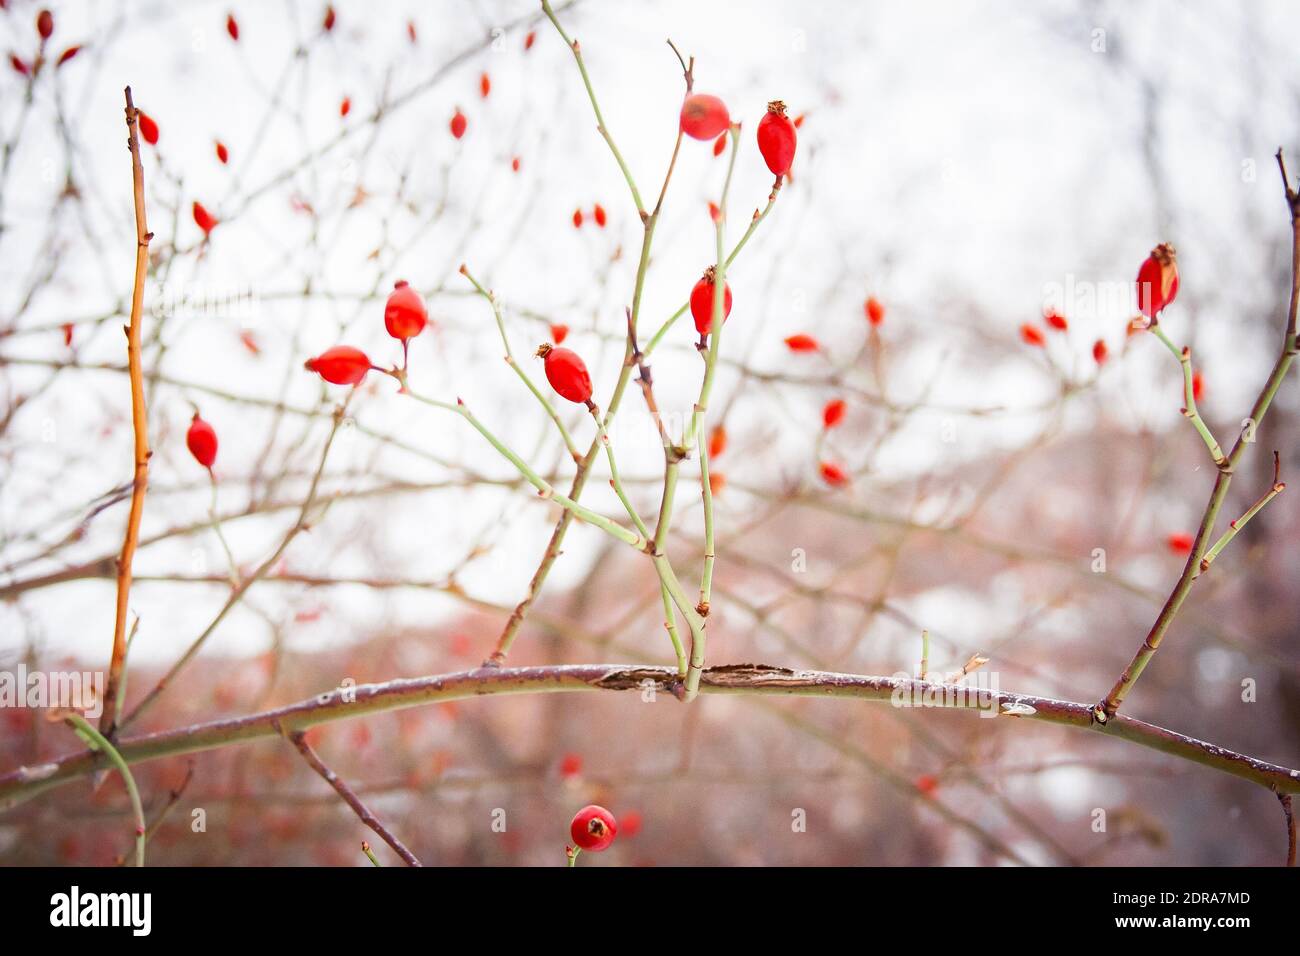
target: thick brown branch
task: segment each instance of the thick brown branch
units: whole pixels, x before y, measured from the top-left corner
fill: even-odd
[[[495,695],[634,690],[643,694],[651,690],[668,700],[679,679],[675,668],[647,665],[594,664],[515,668],[481,668],[470,671],[342,688],[279,709],[124,739],[116,747],[128,763],[209,750],[240,742],[299,732],[317,724],[443,701]],[[858,675],[747,664],[705,668],[700,693],[843,698],[882,702],[931,694],[936,705],[917,709],[920,713],[944,708],[973,709],[983,706],[1020,714],[997,719],[1047,723],[1092,730],[1249,780],[1283,794],[1300,793],[1300,772],[1235,752],[1122,714],[1103,724],[1092,721],[1091,705],[1019,694],[987,692],[982,702],[972,693],[956,699],[945,699],[945,686],[906,678]],[[95,752],[85,751],[44,764],[20,767],[0,777],[0,808],[5,808],[101,768],[104,758]]]

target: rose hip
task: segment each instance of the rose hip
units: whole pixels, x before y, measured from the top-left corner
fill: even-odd
[[[466,116],[457,107],[449,124],[450,130],[454,138],[461,139],[464,135],[466,131],[468,123]]]
[[[726,105],[718,97],[706,94],[691,94],[685,98],[680,115],[680,130],[687,135],[698,140],[710,140],[722,133],[730,126],[730,118]]]
[[[186,443],[189,450],[198,463],[206,468],[211,469],[215,461],[218,447],[218,442],[216,434],[211,424],[201,418],[197,410],[193,416],[192,420],[186,435]]]
[[[784,341],[789,350],[796,353],[807,353],[817,351],[820,347],[818,341],[812,336],[802,333],[798,333],[785,338]]]
[[[157,123],[149,116],[141,110],[137,110],[138,127],[141,136],[149,145],[156,145],[159,140],[160,132]]]
[[[698,333],[703,336],[710,334],[712,326],[715,292],[715,266],[710,266],[704,272],[702,278],[694,285],[689,298],[690,310]],[[729,285],[724,284],[724,323],[732,308],[732,295]]]
[[[226,30],[233,41],[238,41],[240,34],[239,26],[233,14],[229,13],[227,18],[226,25]]]
[[[1153,249],[1150,255],[1141,265],[1137,278],[1138,306],[1143,314],[1154,320],[1159,313],[1176,298],[1179,282],[1175,247],[1171,244],[1163,243]]]
[[[327,382],[340,385],[355,385],[363,381],[373,365],[366,354],[360,350],[349,346],[335,346],[306,362],[304,367],[309,371],[317,373]]]
[[[565,324],[555,323],[550,325],[551,336],[554,344],[559,346],[566,339],[569,332],[569,327]]]
[[[779,178],[789,172],[796,151],[797,137],[794,125],[787,116],[785,104],[779,100],[769,102],[767,112],[759,123],[757,130],[757,140],[760,151],[770,171]]]
[[[420,334],[427,324],[428,316],[424,300],[416,290],[412,288],[406,280],[400,280],[395,283],[393,292],[389,296],[386,303],[384,315],[385,326],[390,336],[404,342]]]
[[[819,463],[819,472],[822,479],[826,484],[832,487],[840,487],[848,483],[850,475],[840,466],[832,462],[824,461]]]
[[[824,406],[822,416],[823,424],[824,428],[828,430],[838,426],[844,419],[846,412],[846,402],[842,399],[833,399]]]
[[[1055,330],[1064,332],[1068,330],[1068,322],[1065,316],[1053,309],[1047,311],[1044,315],[1044,320],[1049,327]]]
[[[1043,332],[1037,327],[1029,323],[1021,324],[1020,331],[1020,335],[1023,341],[1030,346],[1039,347],[1045,346],[1046,341]]]
[[[572,819],[570,830],[570,835],[574,843],[583,850],[590,852],[599,852],[608,848],[614,840],[618,829],[616,819],[610,811],[598,805],[589,805],[578,811]]]
[[[1094,344],[1092,348],[1092,354],[1094,359],[1098,366],[1104,365],[1108,357],[1108,349],[1106,343],[1103,339],[1098,339]]]
[[[864,305],[864,312],[869,321],[872,326],[877,327],[881,325],[885,316],[885,309],[881,302],[875,297],[871,296],[866,301]]]
[[[544,367],[546,376],[553,389],[562,397],[577,404],[589,404],[593,390],[591,378],[583,360],[574,352],[566,348],[555,347],[547,343],[539,346],[536,354],[544,359]]]
[[[207,238],[219,222],[200,202],[194,201],[192,207],[192,213],[194,220]]]
[[[54,31],[54,19],[52,13],[47,9],[42,9],[38,14],[36,20],[36,27],[42,41],[48,40]]]

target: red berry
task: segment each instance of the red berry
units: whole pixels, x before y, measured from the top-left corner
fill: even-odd
[[[201,203],[194,201],[192,207],[192,212],[194,220],[199,227],[204,233],[206,238],[216,226],[219,222],[216,218],[211,215]]]
[[[1041,330],[1037,327],[1027,323],[1020,326],[1020,334],[1023,341],[1030,346],[1041,347],[1045,346],[1045,339]]]
[[[1092,353],[1094,359],[1099,366],[1104,364],[1108,357],[1108,349],[1104,339],[1099,339],[1093,344]]]
[[[485,98],[490,94],[491,88],[491,80],[489,75],[487,72],[483,72],[480,77],[480,81],[479,83],[481,96]]]
[[[569,328],[566,324],[551,324],[550,329],[552,340],[555,345],[560,345],[566,339],[569,332]]]
[[[351,107],[350,97],[344,96],[340,104],[339,113],[341,117],[345,117],[349,114]]]
[[[320,375],[327,382],[340,385],[355,385],[363,381],[372,365],[366,354],[358,349],[348,346],[336,346],[305,362],[305,368]]]
[[[218,160],[223,164],[227,164],[229,156],[227,147],[220,141],[215,141],[215,150]]]
[[[825,461],[819,463],[819,472],[822,479],[825,483],[832,487],[840,487],[848,483],[849,479],[848,473],[840,466],[834,463]]]
[[[1137,278],[1138,305],[1141,312],[1152,319],[1176,298],[1179,281],[1175,249],[1172,244],[1162,243],[1155,248],[1141,266]]]
[[[54,30],[54,19],[52,13],[47,9],[42,9],[38,14],[36,20],[36,28],[42,40],[48,40]]]
[[[578,404],[584,404],[590,402],[593,389],[589,373],[581,357],[571,350],[543,344],[538,349],[536,354],[544,359],[545,374],[552,387],[561,397]]]
[[[1066,331],[1068,328],[1068,322],[1065,316],[1055,310],[1048,310],[1044,315],[1044,320],[1049,327],[1058,331]]]
[[[864,312],[869,321],[872,326],[881,326],[885,315],[885,309],[878,299],[873,296],[867,299],[864,306]]]
[[[709,200],[708,205],[708,209],[711,220],[716,224],[722,219],[722,212],[720,207],[715,203]]]
[[[620,832],[627,838],[633,837],[640,831],[642,824],[642,814],[634,810],[624,814],[622,822],[620,826]]]
[[[457,108],[454,113],[449,125],[450,130],[453,136],[457,139],[462,138],[466,131],[468,122],[464,114]]]
[[[846,404],[844,400],[840,399],[834,399],[825,404],[822,414],[823,425],[825,429],[830,429],[839,425],[845,416],[846,412]]]
[[[62,326],[62,330],[65,347],[71,347],[73,339],[74,327],[74,323],[64,323]]]
[[[21,75],[26,76],[30,74],[30,68],[27,63],[14,54],[10,54],[10,63],[13,70]]]
[[[226,29],[232,40],[238,41],[239,37],[239,26],[233,14],[228,14],[226,25]]]
[[[813,337],[804,333],[799,333],[783,339],[790,351],[798,353],[804,353],[817,351],[820,347],[818,341]]]
[[[511,166],[513,172],[519,172],[521,164],[520,158],[516,156],[512,159]]]
[[[1192,382],[1193,402],[1201,402],[1204,387],[1202,373],[1198,370],[1193,372]]]
[[[715,267],[711,266],[705,270],[701,279],[697,281],[691,292],[689,302],[696,329],[700,335],[707,335],[711,333],[714,305],[715,285],[714,281]],[[729,285],[724,285],[724,323],[732,308],[732,295]]]
[[[527,51],[531,49],[534,44],[536,37],[536,31],[531,31],[526,34],[524,41],[524,50]]]
[[[1167,538],[1167,546],[1172,553],[1181,555],[1188,554],[1192,551],[1194,544],[1194,538],[1191,534],[1178,532],[1169,534]]]
[[[726,105],[718,97],[706,94],[691,94],[684,100],[680,116],[680,130],[687,135],[698,140],[710,140],[722,133],[730,126],[730,118]]]
[[[934,775],[924,774],[916,778],[915,787],[922,795],[929,796],[935,792],[938,786],[938,780]]]
[[[81,51],[81,45],[74,45],[65,49],[59,56],[56,63],[56,68],[62,65],[73,58]]]
[[[723,454],[727,447],[728,441],[728,435],[724,426],[720,425],[713,429],[710,435],[708,447],[708,456],[710,460],[714,460]]]
[[[400,340],[407,340],[420,334],[426,326],[428,318],[426,305],[420,294],[404,280],[399,280],[395,285],[387,300],[384,315],[385,326],[390,336]]]
[[[240,340],[244,347],[254,356],[261,354],[261,348],[255,334],[252,330],[245,329],[240,332]]]
[[[138,126],[141,137],[150,145],[156,145],[159,140],[159,128],[156,122],[143,111],[137,111],[138,117]]]
[[[793,124],[796,129],[801,128],[806,118],[806,114],[801,113],[793,120]]]
[[[572,820],[570,830],[571,839],[582,850],[593,852],[603,851],[611,845],[617,833],[617,823],[612,813],[605,808],[595,805],[590,805],[579,810]]]
[[[583,766],[583,761],[581,755],[574,753],[565,753],[562,758],[559,767],[559,772],[562,777],[569,778],[574,778],[581,774]]]
[[[327,5],[322,24],[325,31],[331,31],[334,27],[336,18],[335,11],[332,5]]]
[[[573,225],[575,228],[579,228],[583,225],[584,217],[581,209],[576,209],[573,214],[572,219]]]
[[[710,493],[715,496],[719,494],[724,490],[726,483],[726,479],[724,474],[720,472],[710,472],[709,479]]]
[[[599,204],[595,204],[593,211],[593,217],[597,225],[602,228],[606,227],[607,219],[607,215],[603,206]]]
[[[770,171],[778,177],[785,175],[791,167],[796,149],[797,137],[794,125],[787,116],[785,104],[779,100],[769,102],[767,112],[759,123],[757,130],[757,140],[760,151]]]
[[[409,40],[413,44],[417,43],[417,30],[414,21],[408,20],[407,27],[407,32]]]
[[[727,143],[727,136],[725,132],[718,136],[713,145],[713,155],[716,157],[721,155],[725,150]]]
[[[218,444],[216,433],[212,426],[195,412],[186,435],[186,443],[189,450],[198,463],[204,467],[211,469],[214,463],[217,454]]]

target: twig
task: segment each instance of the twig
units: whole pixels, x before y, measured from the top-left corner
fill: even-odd
[[[377,834],[411,867],[422,867],[420,861],[409,849],[379,821],[349,786],[322,761],[307,741],[304,732],[298,731],[288,734],[288,738],[298,750],[309,765],[331,786],[356,814],[360,820]]]
[[[557,428],[571,457],[577,462],[581,462],[581,456],[568,430],[559,416],[552,402],[540,391],[531,378],[515,359],[505,327],[499,301],[494,293],[481,285],[469,271],[466,265],[462,264],[459,270],[471,283],[479,294],[486,300],[492,309],[497,327],[505,350],[505,360],[516,373],[543,407]]]
[[[1297,313],[1300,309],[1300,197],[1287,180],[1281,149],[1277,156],[1292,224],[1292,277],[1288,311],[1288,322],[1277,359],[1254,404],[1246,424],[1220,468],[1190,553],[1180,577],[1138,650],[1105,697],[1094,707],[1094,719],[1103,723],[1114,717],[1122,702],[1154,655],[1200,573],[1210,538],[1230,485],[1233,471],[1262,422],[1297,353]]]
[[[1277,450],[1274,450],[1274,474],[1273,483],[1267,491],[1238,518],[1230,521],[1228,529],[1206,553],[1199,565],[1200,574],[1208,571],[1211,564],[1244,526],[1266,505],[1286,488],[1286,484],[1280,480],[1280,456]]]
[[[121,775],[131,803],[136,825],[136,867],[144,867],[146,829],[142,804],[137,787],[127,761],[113,744],[93,727],[79,714],[72,713],[65,717],[66,721],[91,749],[102,753]]]
[[[1288,846],[1286,862],[1286,867],[1295,867],[1297,862],[1297,823],[1293,807],[1293,795],[1289,793],[1281,793],[1276,793],[1283,810],[1288,839]]]
[[[141,353],[141,330],[145,282],[148,268],[148,247],[152,236],[147,227],[143,171],[138,140],[138,113],[133,103],[130,86],[125,91],[128,144],[132,160],[134,204],[137,244],[130,320],[126,329],[128,360],[132,402],[132,422],[134,437],[134,472],[131,503],[126,532],[118,563],[116,612],[113,647],[109,665],[100,727],[105,736],[111,737],[116,729],[117,701],[126,654],[127,634],[127,616],[131,585],[132,563],[137,544],[148,480],[149,448]]]

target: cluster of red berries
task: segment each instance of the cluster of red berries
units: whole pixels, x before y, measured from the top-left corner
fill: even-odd
[[[1146,319],[1146,325],[1139,317],[1129,324],[1128,331],[1130,335],[1154,323],[1159,315],[1177,296],[1179,285],[1176,251],[1172,244],[1162,243],[1156,246],[1140,266],[1136,280],[1138,309]],[[1038,348],[1046,347],[1047,337],[1038,325],[1026,322],[1020,326],[1020,337],[1025,344]],[[1065,316],[1055,309],[1049,309],[1044,312],[1043,321],[1049,329],[1063,333],[1068,332],[1069,324]],[[1105,340],[1098,338],[1092,346],[1092,356],[1099,367],[1109,359],[1109,349]],[[1200,372],[1194,374],[1194,398],[1198,400],[1201,388]]]
[[[55,29],[54,15],[47,9],[41,9],[36,16],[35,25],[39,40],[39,49],[33,61],[26,61],[14,53],[10,53],[10,64],[13,70],[23,76],[34,76],[38,73],[45,61],[45,48]],[[66,47],[57,58],[55,65],[56,69],[77,55],[81,49],[80,44]],[[5,5],[0,3],[0,9]]]
[[[404,356],[409,346],[409,341],[420,334],[428,324],[428,312],[422,296],[404,280],[398,280],[387,300],[384,313],[384,323],[388,334],[402,343]],[[305,368],[320,375],[327,382],[340,385],[357,385],[362,383],[370,370],[377,368],[363,351],[352,346],[338,345],[305,362]]]
[[[786,175],[792,166],[797,144],[796,125],[788,116],[785,104],[778,99],[768,103],[767,112],[758,124],[757,139],[759,150],[770,171],[778,177]],[[686,135],[701,141],[716,140],[713,153],[718,156],[725,148],[725,139],[720,138],[732,125],[730,114],[725,104],[720,98],[708,94],[692,93],[685,98],[680,112],[680,129]]]
[[[607,225],[608,218],[606,210],[601,204],[597,203],[592,207],[592,219],[598,227],[603,228]],[[585,221],[584,211],[579,208],[574,211],[572,218],[574,228],[581,228]]]

